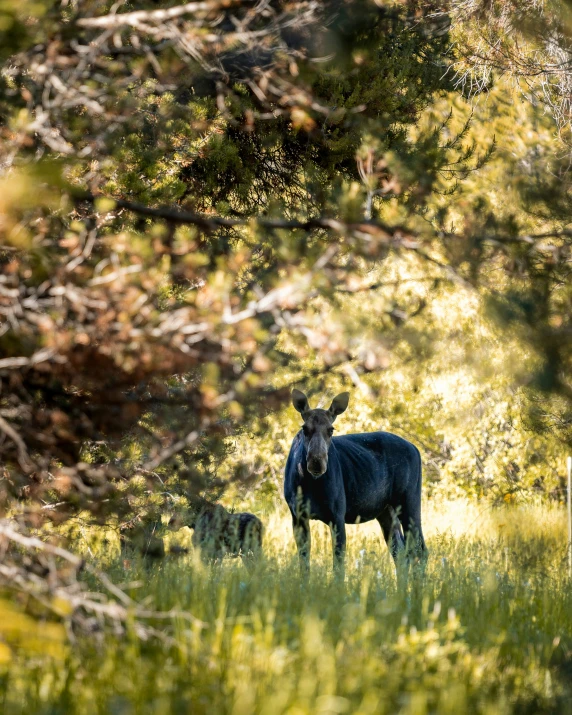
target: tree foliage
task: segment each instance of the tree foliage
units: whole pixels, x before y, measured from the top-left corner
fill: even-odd
[[[472,292],[505,336],[518,343],[528,367],[516,376],[529,387],[523,410],[536,433],[559,420],[563,439],[570,439],[570,233],[565,193],[550,194],[546,155],[531,153],[510,165],[523,181],[491,188],[495,143],[490,132],[479,139],[451,79],[456,60],[444,7],[428,2],[199,2],[165,8],[117,6],[98,0],[71,5],[5,2],[0,17],[1,74],[0,295],[0,418],[3,509],[34,525],[88,513],[101,523],[132,524],[143,517],[157,521],[168,505],[199,492],[219,495],[225,484],[260,482],[263,461],[278,467],[284,449],[240,460],[237,436],[264,432],[267,414],[283,406],[294,383],[320,388],[346,381],[362,389],[369,416],[365,428],[410,413],[409,430],[418,434],[424,422],[435,481],[447,473],[476,492],[496,469],[506,444],[490,425],[514,412],[491,406],[487,424],[472,419],[476,440],[458,438],[454,459],[444,432],[464,429],[452,402],[447,421],[425,417],[437,400],[417,373],[447,369],[443,301],[463,303],[459,292],[442,293],[445,285]],[[378,410],[376,396],[389,394],[401,359],[413,393]],[[528,467],[512,453],[501,458],[509,474]],[[494,389],[494,380],[467,400],[468,412]],[[470,443],[483,473],[475,475],[462,453]],[[468,324],[460,347],[478,341]],[[410,280],[426,286],[422,292],[401,290]],[[413,274],[393,268],[401,260]],[[400,288],[388,294],[387,279]]]

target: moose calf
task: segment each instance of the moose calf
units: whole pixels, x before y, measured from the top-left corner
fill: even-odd
[[[192,543],[195,548],[200,548],[201,556],[205,561],[221,559],[226,555],[233,556],[241,556],[247,565],[253,558],[259,556],[262,548],[263,525],[259,518],[250,513],[230,513],[221,505],[204,502],[199,506],[182,513],[176,514],[169,520],[169,528],[175,532],[185,525],[194,530],[192,538]]]

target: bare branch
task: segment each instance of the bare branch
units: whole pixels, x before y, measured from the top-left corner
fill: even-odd
[[[43,541],[37,538],[26,536],[18,532],[10,522],[5,520],[0,523],[0,534],[28,549],[35,549],[64,559],[77,567],[82,566],[83,560],[79,557],[66,550]]]
[[[188,612],[171,611],[154,611],[133,601],[121,588],[113,583],[106,575],[86,562],[80,557],[65,549],[19,532],[15,524],[5,520],[0,522],[0,536],[24,548],[30,555],[35,552],[62,559],[75,568],[74,575],[70,581],[53,583],[35,575],[31,572],[15,563],[6,563],[6,557],[0,567],[0,577],[4,584],[14,586],[30,595],[50,610],[54,610],[53,595],[69,604],[71,612],[70,619],[80,627],[92,628],[93,624],[86,622],[82,614],[88,614],[99,620],[107,619],[126,628],[127,622],[134,618],[136,629],[141,637],[158,637],[162,639],[169,637],[143,621],[183,619],[200,627],[206,627],[205,623]],[[82,569],[88,571],[101,583],[106,591],[117,600],[109,600],[104,593],[95,593],[83,589],[74,576]],[[49,566],[53,574],[57,572],[54,562]]]
[[[77,201],[85,200],[93,202],[102,198],[114,202],[116,207],[125,209],[137,214],[163,220],[173,224],[194,225],[209,233],[221,228],[231,228],[250,225],[255,225],[268,230],[301,230],[305,231],[320,230],[332,231],[342,235],[354,235],[360,238],[371,237],[410,249],[416,250],[420,248],[421,235],[411,228],[401,225],[390,225],[378,220],[371,220],[360,222],[349,222],[329,217],[318,217],[301,220],[294,220],[279,218],[254,217],[246,219],[194,213],[166,207],[151,207],[135,202],[83,193],[74,193]],[[572,229],[563,229],[559,231],[553,231],[536,234],[510,235],[489,235],[475,236],[475,241],[500,244],[523,243],[534,245],[546,238],[572,238]],[[434,230],[435,238],[465,240],[465,236],[438,230]]]
[[[319,217],[302,220],[291,220],[279,218],[272,218],[256,217],[247,219],[205,215],[164,207],[154,208],[135,202],[83,193],[76,193],[76,201],[88,200],[92,202],[104,198],[115,203],[116,208],[123,208],[137,214],[164,220],[172,224],[194,225],[206,231],[213,231],[219,228],[229,228],[254,224],[267,229],[303,230],[308,231],[319,229],[328,230],[343,234],[359,233],[376,237],[383,233],[386,238],[395,236],[403,240],[416,238],[409,228],[400,225],[392,226],[379,221],[349,222],[329,217]]]
[[[35,365],[42,362],[49,360],[55,355],[54,351],[50,349],[44,349],[37,352],[29,358],[25,357],[17,357],[0,359],[0,369],[5,368],[18,368]]]
[[[32,470],[33,464],[29,457],[24,441],[13,427],[0,415],[0,430],[6,434],[16,445],[18,453],[18,460],[20,465],[26,472]]]
[[[153,22],[157,23],[194,13],[207,13],[227,8],[245,3],[238,0],[209,0],[202,2],[192,2],[170,8],[151,11],[139,11],[117,14],[112,14],[94,18],[82,18],[77,21],[78,26],[93,28],[111,28],[115,29],[125,26],[136,26],[143,22]]]

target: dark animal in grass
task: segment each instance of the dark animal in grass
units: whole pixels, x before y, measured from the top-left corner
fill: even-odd
[[[302,417],[303,425],[292,443],[285,470],[284,494],[292,515],[294,533],[302,570],[308,569],[311,546],[309,520],[314,519],[328,524],[332,532],[334,566],[343,568],[346,544],[346,524],[355,524],[375,519],[380,523],[385,540],[395,561],[403,548],[407,554],[426,555],[426,548],[421,527],[421,491],[422,471],[419,451],[414,445],[399,436],[382,431],[333,437],[335,419],[347,409],[350,393],[342,393],[335,398],[328,410],[310,408],[306,395],[298,390],[292,390],[292,403]]]
[[[247,565],[261,553],[262,547],[263,525],[259,518],[250,513],[230,513],[222,505],[203,502],[199,507],[192,508],[185,512],[174,515],[169,522],[169,528],[175,531],[186,525],[193,530],[192,543],[194,547],[200,549],[201,557],[206,561],[222,559],[225,555],[234,556],[241,556]]]

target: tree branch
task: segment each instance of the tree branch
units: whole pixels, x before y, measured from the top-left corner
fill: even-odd
[[[77,21],[78,26],[93,28],[111,28],[115,29],[124,26],[136,25],[142,22],[162,22],[189,14],[201,12],[206,13],[223,9],[236,5],[245,4],[239,0],[208,0],[203,2],[192,2],[166,9],[147,11],[142,10],[127,13],[113,14],[92,18],[82,18]]]
[[[213,231],[219,228],[230,228],[254,224],[267,229],[284,229],[308,231],[318,229],[329,230],[341,234],[361,233],[365,235],[379,237],[381,233],[385,239],[395,238],[408,247],[414,248],[417,244],[417,235],[406,227],[401,225],[391,226],[379,221],[349,222],[328,217],[320,217],[303,220],[292,220],[277,218],[254,217],[246,219],[211,216],[164,207],[152,208],[140,203],[85,193],[75,192],[76,201],[89,201],[93,203],[100,199],[114,203],[115,207],[125,209],[136,214],[164,220],[170,223],[186,225],[194,225],[206,231]]]

